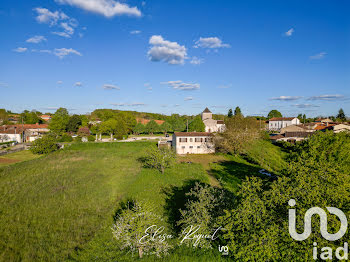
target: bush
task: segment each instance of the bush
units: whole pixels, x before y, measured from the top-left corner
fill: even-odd
[[[88,135],[88,141],[91,142],[95,142],[95,136],[90,135],[89,137]]]
[[[82,137],[78,136],[74,138],[74,142],[82,142]]]
[[[146,151],[146,155],[145,156],[141,158],[141,160],[146,168],[152,168],[157,169],[163,173],[164,173],[165,169],[171,167],[175,164],[176,156],[175,152],[173,150],[166,148],[161,148],[151,147]]]
[[[52,136],[48,135],[38,139],[33,142],[31,147],[30,148],[31,152],[35,154],[47,154],[55,151],[59,149],[59,145],[57,144],[55,138]]]
[[[72,142],[73,140],[73,138],[69,135],[65,133],[59,138],[59,140],[57,141],[62,142]]]

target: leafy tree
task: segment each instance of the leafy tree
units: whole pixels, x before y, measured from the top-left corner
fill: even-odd
[[[151,121],[147,123],[145,129],[147,133],[152,134],[156,133],[160,131],[160,128],[158,124],[153,120],[151,120]]]
[[[104,134],[110,134],[112,139],[114,135],[115,135],[117,139],[122,139],[123,137],[123,135],[127,134],[127,127],[123,119],[119,118],[120,119],[117,119],[112,118],[108,120],[103,122],[100,126],[99,131]]]
[[[193,121],[189,124],[189,132],[204,132],[205,130],[205,126],[200,116],[196,116]]]
[[[69,135],[65,133],[57,140],[60,142],[72,142],[73,140],[73,138]]]
[[[4,109],[0,109],[0,123],[2,123],[7,122],[8,118],[8,114],[6,110]]]
[[[237,106],[234,111],[234,116],[243,116],[241,111],[240,107]]]
[[[59,147],[57,143],[56,142],[55,137],[48,135],[44,136],[44,137],[36,139],[32,144],[30,148],[31,152],[32,152],[35,154],[47,154],[55,151],[59,149]]]
[[[336,117],[338,119],[343,122],[347,121],[346,120],[346,117],[343,109],[341,107],[341,110],[340,108]]]
[[[176,223],[181,226],[181,232],[193,226],[200,227],[198,232],[195,233],[204,235],[209,233],[213,234],[215,230],[221,226],[217,224],[217,217],[225,215],[224,210],[230,208],[232,201],[232,196],[222,189],[221,189],[197,182],[186,195],[187,200],[184,209],[180,209],[181,219]],[[212,248],[213,240],[201,239],[197,244],[195,240],[186,242],[186,244],[202,248]],[[216,236],[220,235],[222,231],[218,231]]]
[[[172,131],[172,128],[171,124],[167,123],[169,122],[165,122],[161,124],[160,129],[162,132],[167,133]]]
[[[228,112],[228,117],[232,118],[231,117],[233,116],[233,112],[232,109],[229,109]]]
[[[25,110],[24,112],[20,114],[20,116],[23,121],[23,123],[28,124],[32,124],[41,123],[44,121],[40,118],[39,118],[36,112],[37,111],[33,111],[29,112],[28,110]]]
[[[112,232],[121,249],[128,249],[132,252],[138,252],[139,258],[143,257],[144,252],[154,252],[159,258],[163,255],[167,255],[171,247],[167,242],[158,237],[151,240],[143,237],[145,236],[145,230],[151,236],[156,233],[154,225],[159,226],[165,226],[165,224],[161,217],[154,212],[152,208],[143,203],[134,202],[119,211],[115,223],[112,228]]]
[[[145,132],[145,126],[143,124],[140,123],[136,124],[133,128],[133,133],[136,134],[141,134]]]
[[[69,115],[67,109],[63,108],[59,108],[52,117],[50,122],[49,127],[51,131],[52,132],[57,135],[59,135],[65,132],[66,132],[68,123],[70,118],[69,119]]]
[[[282,114],[277,110],[272,110],[268,113],[267,118],[270,119],[274,117],[282,117]]]
[[[235,116],[226,120],[226,128],[224,132],[218,134],[218,135],[214,140],[216,146],[219,151],[228,152],[235,154],[244,154],[249,143],[263,136],[263,132],[261,131],[259,122],[255,118],[251,117],[245,117]]]
[[[176,119],[172,119],[171,124],[172,124],[172,128],[174,132],[181,132],[185,130],[186,129],[186,125],[184,121],[183,120],[179,118],[174,118]]]
[[[226,213],[219,221],[228,232],[224,235],[232,255],[236,261],[313,261],[312,252],[313,242],[317,243],[319,248],[327,246],[333,249],[343,245],[343,240],[349,239],[350,235],[349,230],[339,241],[326,241],[319,232],[320,225],[319,218],[312,219],[312,236],[303,241],[294,241],[289,234],[288,225],[288,203],[291,198],[296,200],[297,232],[303,232],[305,211],[312,207],[319,207],[325,210],[328,205],[341,209],[348,218],[350,214],[350,155],[350,135],[345,133],[335,134],[331,132],[321,132],[312,136],[297,146],[284,175],[272,182],[268,183],[259,178],[249,178],[243,182],[237,198],[239,200],[235,207]],[[328,215],[328,233],[334,233],[338,231],[340,222],[336,217]]]
[[[71,132],[76,133],[81,125],[82,125],[82,120],[80,116],[75,114],[76,115],[74,115],[70,117],[68,122],[67,125],[67,132]]]
[[[175,164],[176,156],[175,151],[171,149],[166,148],[162,148],[150,147],[146,152],[145,156],[140,159],[143,163],[144,167],[158,169],[163,174],[166,168],[170,168],[171,167]]]

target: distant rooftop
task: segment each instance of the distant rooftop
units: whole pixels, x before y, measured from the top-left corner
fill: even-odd
[[[204,113],[213,113],[206,107],[203,112]]]

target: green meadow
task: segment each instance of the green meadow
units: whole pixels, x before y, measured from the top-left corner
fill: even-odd
[[[258,154],[259,150],[252,150],[252,154],[258,155],[255,162],[246,157],[219,155],[211,155],[179,157],[178,163],[172,169],[167,169],[163,175],[159,171],[143,168],[139,160],[147,147],[156,146],[156,142],[143,142],[123,143],[78,143],[46,156],[32,159],[23,157],[23,161],[0,167],[0,261],[134,261],[137,257],[118,248],[113,239],[110,229],[113,223],[113,218],[121,202],[132,199],[148,202],[165,218],[177,207],[188,186],[199,181],[236,191],[242,179],[246,176],[262,176],[258,172],[271,156],[274,167],[271,171],[279,170],[283,164],[282,154],[278,148],[269,143],[267,152],[263,151],[264,157]],[[170,255],[163,259],[157,259],[152,256],[146,257],[142,260],[149,261],[202,261],[225,260],[217,250],[205,251],[186,248],[176,248]],[[175,191],[178,197],[173,197]]]

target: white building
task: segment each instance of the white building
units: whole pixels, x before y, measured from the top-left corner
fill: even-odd
[[[271,118],[269,121],[269,130],[274,131],[278,131],[281,129],[291,125],[298,125],[300,124],[300,120],[298,118],[294,117],[274,117],[276,118]]]
[[[172,138],[172,146],[177,154],[202,154],[215,153],[215,147],[213,141],[213,137],[211,133],[205,132],[175,132]]]
[[[205,125],[205,132],[213,133],[216,132],[223,132],[225,129],[225,125],[223,120],[216,120],[212,119],[212,113],[208,108],[204,108],[206,109],[201,113],[201,117],[203,122]]]

